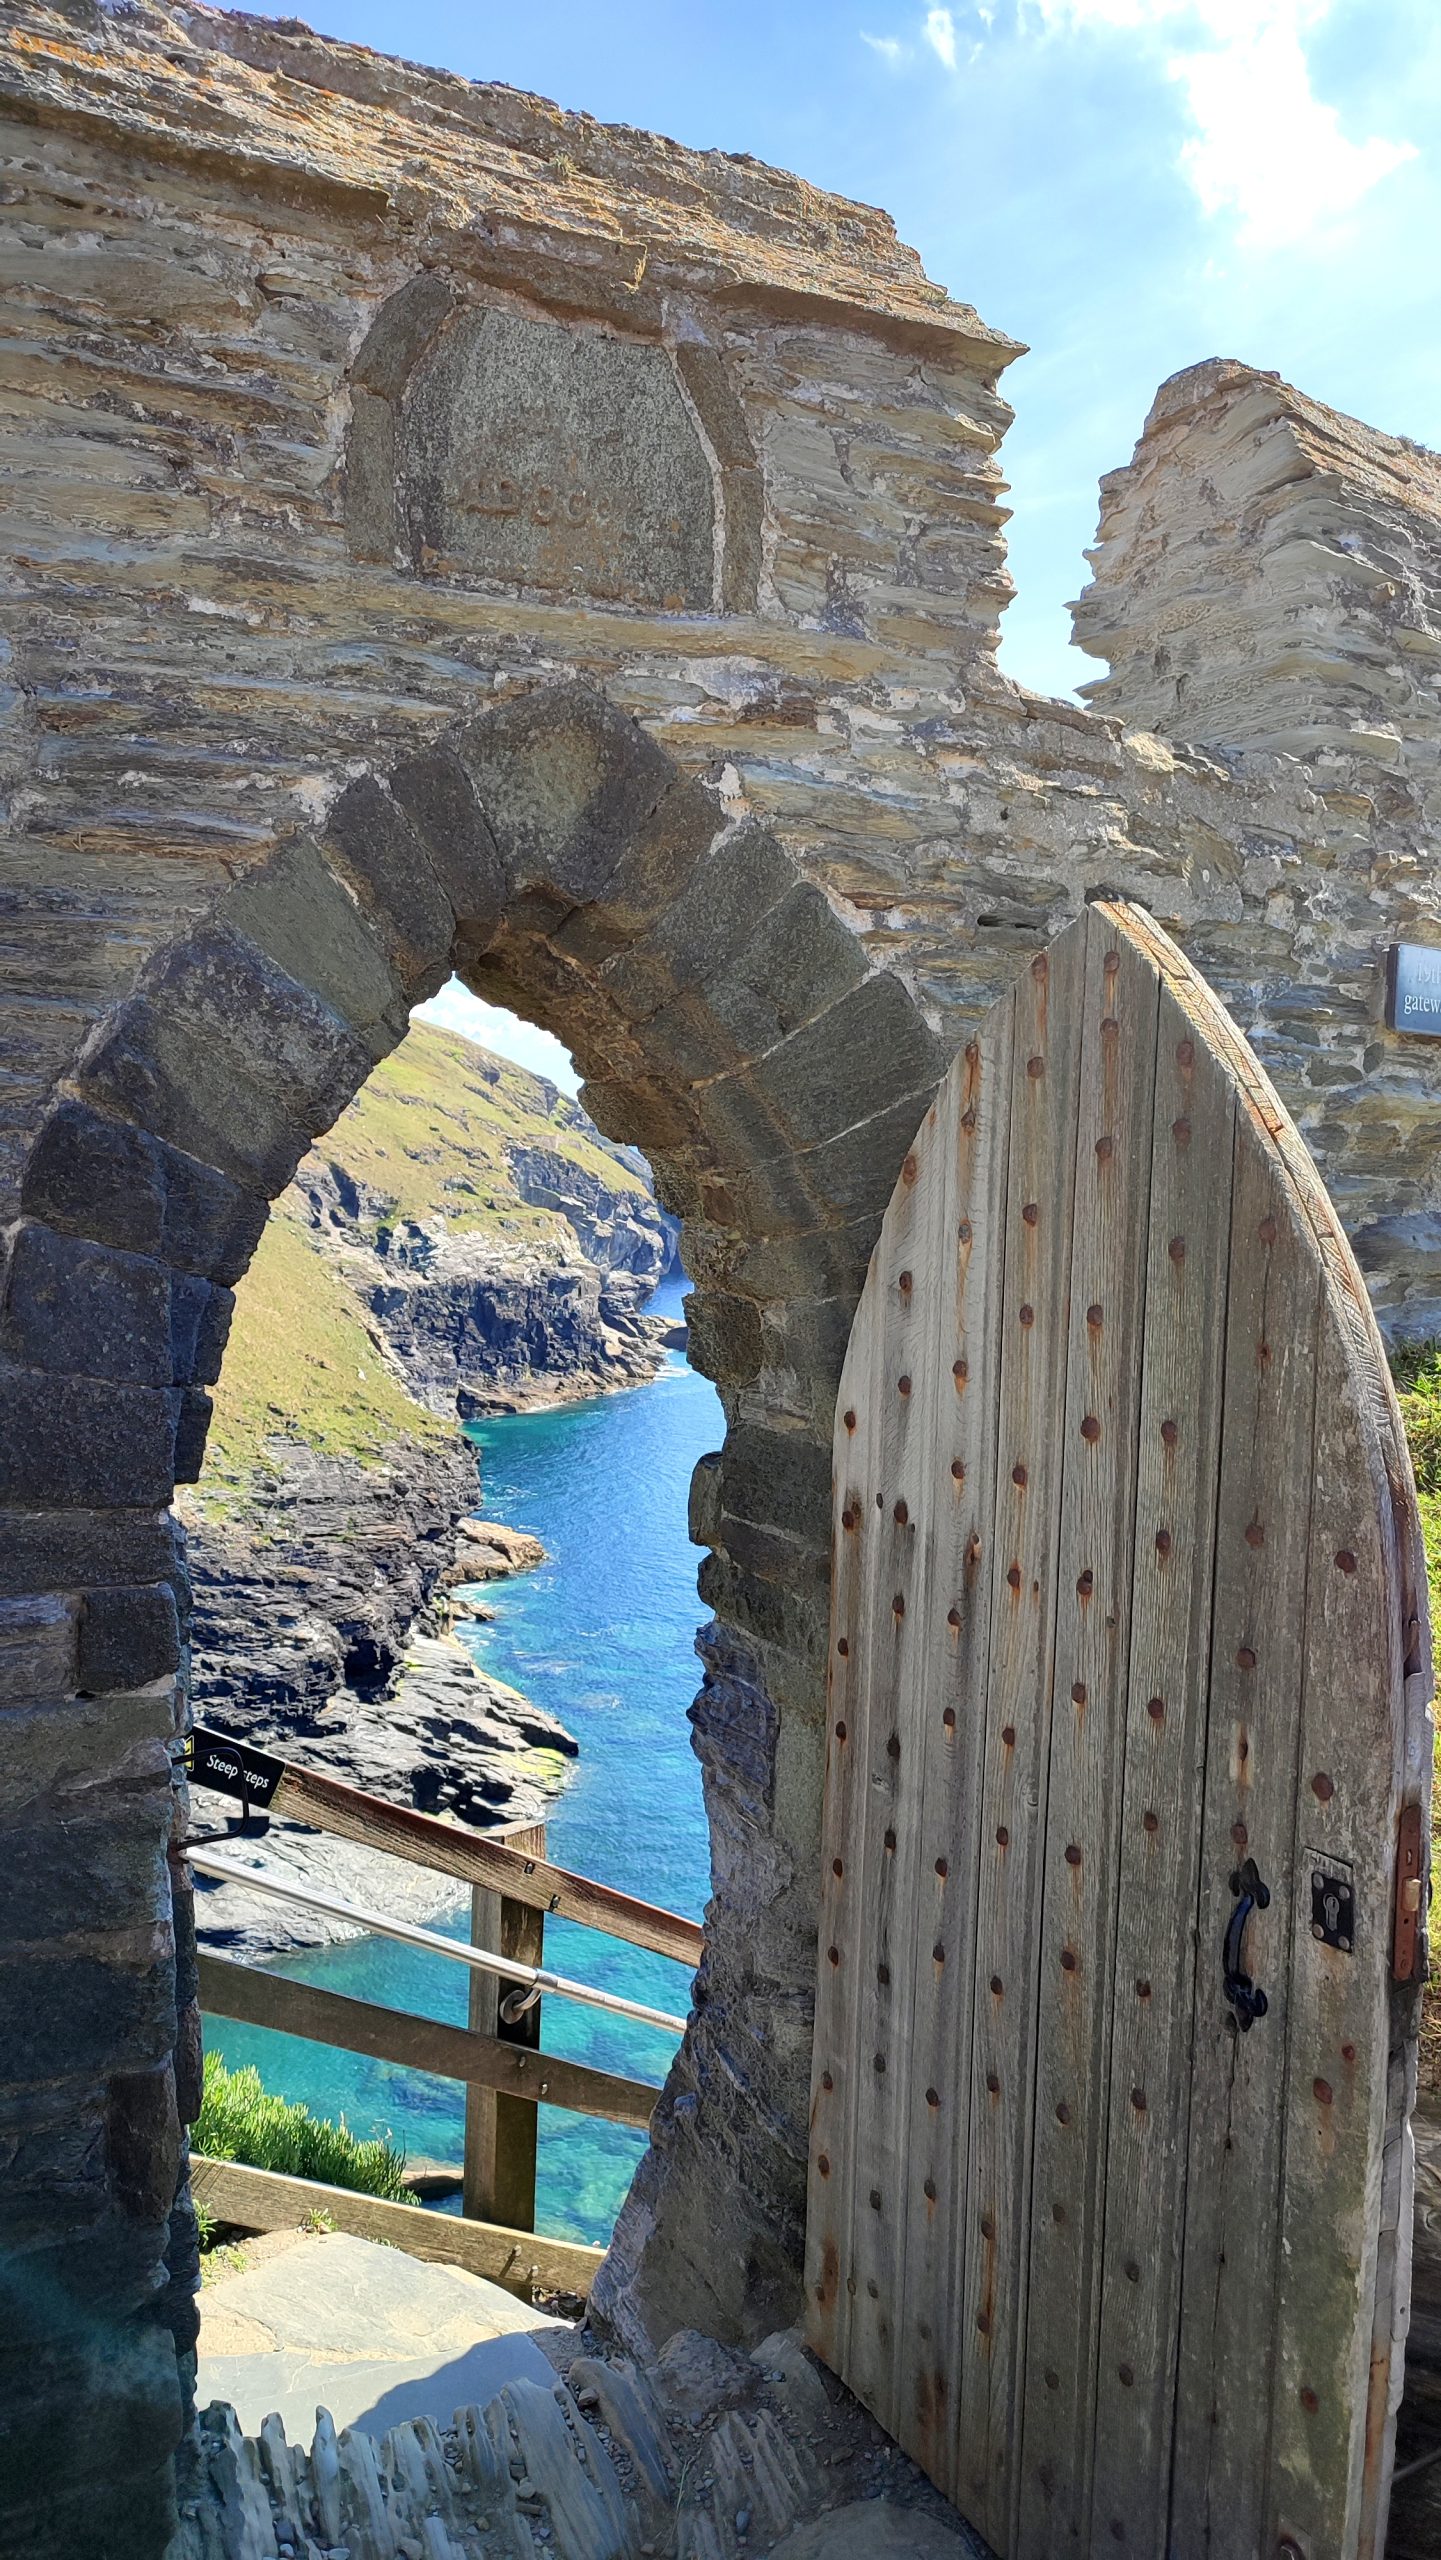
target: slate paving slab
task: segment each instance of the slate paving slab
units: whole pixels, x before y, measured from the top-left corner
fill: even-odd
[[[541,2352],[534,2333],[565,2326],[467,2270],[412,2258],[398,2250],[340,2233],[294,2235],[286,2248],[248,2250],[245,2270],[205,2286],[201,2298],[198,2399],[228,2401],[248,2434],[257,2434],[267,2416],[278,2414],[292,2443],[310,2443],[319,2406],[328,2409],[336,2424],[380,2436],[398,2424],[425,2417],[448,2427],[458,2406],[485,2403],[508,2384],[526,2381],[551,2389],[555,2373]]]

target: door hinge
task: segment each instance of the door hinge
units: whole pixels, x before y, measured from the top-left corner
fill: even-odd
[[[1421,1805],[1407,1804],[1398,1816],[1392,1972],[1397,1983],[1410,1983],[1418,1977],[1426,1885],[1426,1848]]]

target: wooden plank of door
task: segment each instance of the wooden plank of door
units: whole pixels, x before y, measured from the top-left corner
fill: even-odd
[[[1397,2233],[1399,2191],[1383,2214],[1393,2032],[1391,1963],[1397,1818],[1406,1788],[1405,1629],[1411,1611],[1398,1525],[1409,1548],[1413,1523],[1392,1513],[1381,1434],[1368,1390],[1381,1366],[1363,1343],[1360,1359],[1335,1319],[1322,1327],[1316,1408],[1294,1893],[1290,1909],[1292,1960],[1276,2326],[1278,2348],[1267,2526],[1273,2541],[1287,2535],[1303,2554],[1375,2555],[1384,2524],[1384,2485],[1393,2417],[1389,2319],[1373,2340],[1382,2221]],[[1344,1882],[1353,1897],[1347,1948],[1335,1948],[1312,1937],[1312,1878]],[[1399,2187],[1401,2160],[1394,2144],[1390,2164]]]
[[[982,1758],[967,2179],[958,2334],[959,2395],[951,2495],[996,2551],[1008,2550],[1024,2344],[1023,2270],[1027,2251],[1039,1898],[1053,1661],[1061,1469],[1053,1416],[1064,1372],[1085,960],[1089,913],[1048,952],[1036,956],[1016,984],[1008,1138],[995,1517],[991,1543],[991,1659]]]
[[[886,1309],[879,1261],[874,1259],[847,1344],[834,1429],[832,1600],[827,1677],[827,1747],[814,2049],[811,2053],[811,2165],[806,2223],[806,2336],[835,2374],[850,2371],[850,2321],[855,2300],[855,2159],[851,2142],[860,2025],[860,1978],[868,1951],[868,1917],[865,1913],[865,1771],[868,1767],[868,1701],[875,1634],[873,1595],[881,1529],[874,1511],[881,1409],[886,1393]],[[908,1157],[910,1198],[920,1163]]]
[[[956,2390],[968,2340],[960,2321],[973,2004],[980,1772],[989,1669],[997,1414],[991,1390],[999,1365],[1013,1006],[997,1006],[967,1047],[947,1087],[937,1300],[936,1402],[930,1422],[925,1519],[933,1548],[912,1745],[920,1767],[911,2067],[905,2121],[907,2348],[899,2439],[932,2478],[946,2477],[952,2461]]]
[[[1273,1153],[1243,1110],[1237,1113],[1205,1792],[1199,1891],[1194,2056],[1172,2490],[1172,2560],[1217,2560],[1218,2553],[1263,2549],[1288,1999],[1287,1970],[1307,1565],[1320,1271],[1313,1240]],[[1269,2012],[1245,2033],[1223,1995],[1222,1948],[1239,1899],[1230,1879],[1253,1858],[1271,1902],[1252,1916],[1242,1948],[1243,1967],[1265,1991]]]
[[[1092,2547],[1116,2541],[1133,2560],[1165,2560],[1169,2530],[1171,2454],[1195,1986],[1195,1925],[1206,1721],[1235,1106],[1230,1070],[1168,988],[1161,991],[1158,1017],[1129,1674],[1121,1806],[1104,2232],[1099,2263],[1101,2319],[1094,2379]]]
[[[1300,1753],[1299,1832],[1342,1863],[1359,1819],[1363,1856],[1375,1859],[1378,1900],[1389,1905],[1392,1840],[1374,1802],[1377,1777],[1390,1770],[1393,1804],[1411,1806],[1425,1829],[1432,1777],[1431,1652],[1425,1569],[1410,1461],[1380,1338],[1340,1223],[1301,1139],[1229,1018],[1178,951],[1133,909],[1130,929],[1151,944],[1164,978],[1180,991],[1228,1063],[1259,1142],[1273,1149],[1289,1174],[1299,1211],[1310,1229],[1330,1298],[1321,1338],[1341,1363],[1319,1387],[1312,1557],[1307,1579],[1306,1696]],[[1346,2153],[1364,2195],[1364,2228],[1379,2224],[1356,2552],[1379,2553],[1385,2542],[1393,2408],[1400,2389],[1409,2293],[1413,2152],[1408,2122],[1413,2097],[1421,1983],[1395,1981],[1370,2010],[1370,2040],[1328,2021],[1346,2073],[1378,2082],[1381,2043],[1388,2042],[1379,2172],[1348,2143],[1339,2144],[1322,2087],[1336,2085],[1323,2064],[1307,2084],[1305,2042],[1323,2029],[1315,1976],[1330,1989],[1337,1951],[1316,1951],[1308,1927],[1308,1867],[1298,1851],[1298,1893],[1292,1912],[1293,2009],[1283,2223],[1287,2236],[1276,2308],[1284,2361],[1292,2340],[1315,2347],[1314,2306],[1290,2287],[1320,2237],[1343,2238],[1322,2320],[1343,2331],[1360,2253],[1333,2198],[1314,2192],[1317,2154],[1335,2171]],[[1292,2512],[1295,2530],[1278,2525],[1279,2547],[1307,2531],[1305,2482],[1313,2467],[1315,2381],[1296,2371],[1280,2385],[1272,2441],[1271,2517]],[[1365,1561],[1358,1529],[1326,1518],[1324,1490],[1345,1484],[1345,1496],[1376,1527],[1377,1553]],[[1324,2453],[1353,2459],[1354,2429],[1326,2429]],[[1335,1743],[1317,1711],[1337,1673],[1345,1687],[1334,1708]],[[1353,2331],[1350,2355],[1350,2407],[1358,2407],[1359,2350]],[[1329,2545],[1336,2538],[1334,2513],[1310,2531]],[[1353,2493],[1345,2477],[1331,2482],[1345,2509]],[[1328,1454],[1319,1444],[1339,1426],[1343,1446]],[[1394,1614],[1377,1597],[1394,1575]],[[1376,1939],[1389,1950],[1391,1931],[1384,1909]]]
[[[1041,1911],[1035,2119],[1021,2462],[1013,2548],[1024,2556],[1084,2545],[1088,2529],[1096,2332],[1101,2292],[1121,1766],[1126,1714],[1159,987],[1150,962],[1100,910],[1093,909],[1087,957],[1064,1402],[1060,1415],[1062,1487],[1053,1702]]]
[[[910,2347],[905,2274],[916,1898],[922,1786],[921,1712],[934,1554],[930,1469],[939,1393],[940,1330],[936,1278],[947,1252],[942,1223],[954,1190],[947,1176],[946,1125],[954,1095],[943,1090],[919,1131],[877,1247],[878,1309],[884,1320],[875,1475],[871,1488],[874,1572],[868,1590],[871,1644],[863,1726],[864,1778],[861,1864],[864,1883],[865,1952],[858,1983],[858,2038],[850,2142],[854,2161],[852,2274],[856,2283],[846,2380],[892,2435],[900,2434],[907,2391],[900,2371]]]

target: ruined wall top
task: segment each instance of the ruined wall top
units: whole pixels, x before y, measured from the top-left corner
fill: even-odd
[[[404,230],[419,263],[432,253],[497,278],[516,268],[533,294],[549,269],[558,302],[652,326],[669,296],[691,292],[801,317],[807,310],[942,348],[992,378],[1022,349],[932,283],[885,213],[828,193],[746,156],[688,149],[663,138],[570,112],[501,84],[476,83],[315,35],[299,21],[137,0],[120,12],[88,0],[46,6],[21,3],[8,10],[0,93],[21,116],[127,142],[154,160],[245,169],[254,188]]]
[[[1130,463],[1104,479],[1093,579],[1074,609],[1078,645],[1110,663],[1110,673],[1081,689],[1097,709],[1193,744],[1258,746],[1309,755],[1340,749],[1396,763],[1404,743],[1441,749],[1441,456],[1325,407],[1270,373],[1219,358],[1188,369],[1161,386]]]

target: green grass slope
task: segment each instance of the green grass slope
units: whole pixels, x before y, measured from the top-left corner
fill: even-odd
[[[198,1494],[205,1508],[223,1508],[243,1496],[254,1475],[265,1473],[271,1437],[302,1438],[324,1455],[347,1455],[366,1465],[383,1464],[399,1444],[436,1447],[454,1438],[454,1425],[428,1412],[386,1364],[361,1307],[333,1264],[318,1252],[287,1196],[278,1204],[240,1287],[226,1357],[214,1395],[214,1412]]]
[[[202,2108],[191,2134],[194,2150],[207,2157],[277,2172],[404,2203],[419,2201],[405,2181],[406,2154],[384,2138],[360,2139],[351,2133],[342,2117],[338,2124],[313,2116],[306,2106],[267,2094],[254,2065],[230,2071],[214,2052],[205,2054]]]

